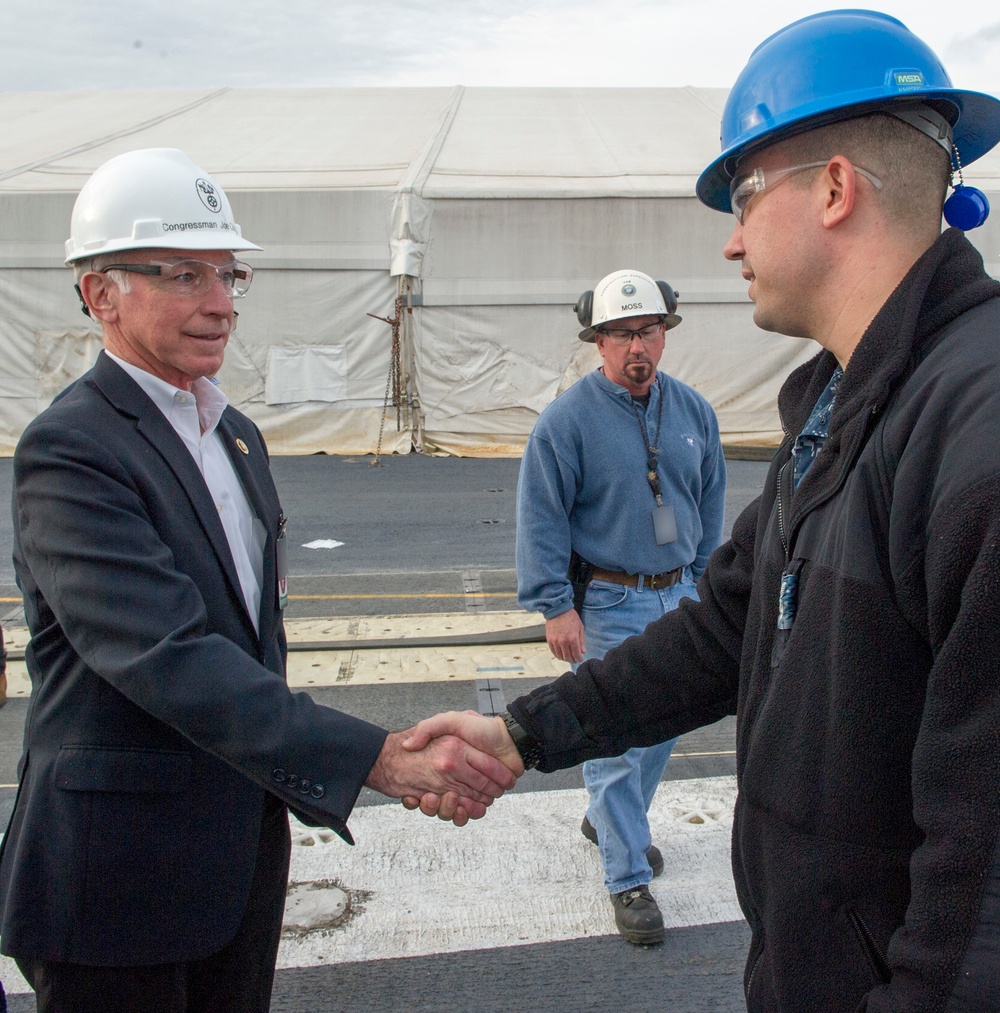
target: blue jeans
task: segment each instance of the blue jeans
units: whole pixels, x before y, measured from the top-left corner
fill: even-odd
[[[623,756],[586,761],[583,767],[585,783],[589,793],[588,818],[597,831],[606,887],[613,895],[650,882],[652,874],[645,854],[651,844],[647,813],[676,738],[655,746],[629,749]],[[635,588],[594,580],[588,585],[583,610],[587,652],[584,659],[602,658],[606,652],[677,606],[682,598],[699,599],[689,571],[685,570],[682,581],[672,587],[659,590]]]

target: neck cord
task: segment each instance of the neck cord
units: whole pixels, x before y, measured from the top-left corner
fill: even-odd
[[[647,479],[658,507],[663,505],[661,488],[657,470],[657,456],[659,452],[659,447],[653,447],[650,442],[644,419],[635,400],[630,397],[632,406],[638,421],[648,456],[647,461]],[[656,435],[659,443],[661,434],[662,424],[663,393],[657,378],[653,386],[657,388],[659,395]]]

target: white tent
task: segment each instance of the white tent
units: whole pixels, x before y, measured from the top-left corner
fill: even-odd
[[[10,453],[25,425],[61,388],[89,366],[101,342],[79,309],[62,256],[73,199],[93,169],[117,153],[141,147],[181,147],[225,187],[245,235],[265,248],[251,259],[258,270],[219,378],[230,399],[261,426],[273,453],[361,453],[417,450],[470,455],[518,454],[541,408],[597,361],[593,347],[579,342],[572,307],[580,293],[615,268],[635,266],[679,289],[683,325],[669,334],[662,367],[702,391],[716,407],[725,442],[769,444],[781,435],[774,402],[781,379],[816,349],[809,343],[761,332],[754,326],[740,270],[720,256],[732,219],[704,208],[693,196],[696,176],[716,153],[724,91],[707,89],[356,89],[0,94],[0,340],[6,367],[0,375],[0,453]],[[1000,156],[990,155],[965,174],[997,199],[1000,189]],[[1000,224],[992,220],[972,235],[996,275]]]

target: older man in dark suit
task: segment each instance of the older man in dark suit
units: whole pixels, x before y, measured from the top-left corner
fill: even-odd
[[[243,238],[222,190],[179,150],[153,149],[121,155],[100,167],[77,198],[67,253],[86,312],[102,324],[105,348],[94,367],[28,427],[14,457],[15,566],[32,638],[25,654],[32,683],[17,801],[0,856],[0,938],[37,993],[39,1011],[247,1012],[268,1010],[290,856],[287,808],[351,841],[346,821],[363,783],[394,797],[432,790],[462,797],[455,822],[479,816],[514,778],[496,761],[453,739],[435,752],[411,755],[400,748],[401,737],[290,692],[284,679],[284,517],[270,476],[264,440],[254,424],[232,408],[214,382],[234,322],[233,299],[246,292],[253,270],[234,255],[257,247]]]

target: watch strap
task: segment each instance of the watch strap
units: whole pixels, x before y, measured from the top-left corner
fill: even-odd
[[[535,769],[542,759],[542,748],[540,743],[523,728],[509,712],[505,710],[500,716],[504,723],[522,759],[525,769]]]

